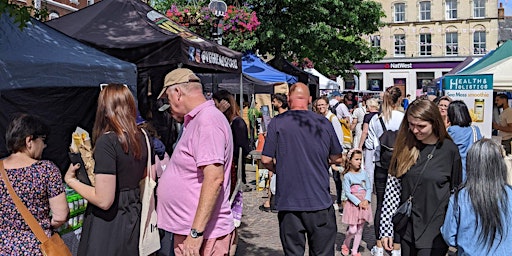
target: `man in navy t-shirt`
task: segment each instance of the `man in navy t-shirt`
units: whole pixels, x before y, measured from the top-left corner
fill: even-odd
[[[308,105],[311,101],[308,87],[302,83],[297,83],[290,88],[289,102],[290,110],[273,118],[269,124],[261,161],[271,171],[276,172],[276,207],[279,212],[278,216],[280,229],[280,237],[285,255],[304,255],[305,245],[305,230],[307,234],[310,252],[314,255],[334,255],[334,245],[337,231],[335,215],[329,188],[329,163],[336,163],[341,164],[343,160],[342,154],[343,150],[338,140],[332,124],[324,117],[308,110]]]

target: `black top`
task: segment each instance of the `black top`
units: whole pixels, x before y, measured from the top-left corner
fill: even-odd
[[[437,248],[446,246],[444,241],[440,233],[440,228],[443,223],[452,187],[457,186],[461,183],[461,174],[462,170],[461,159],[457,146],[449,139],[445,139],[443,143],[439,143],[420,180],[414,195],[411,219],[404,235],[403,239],[410,242],[414,242],[416,248]],[[411,193],[427,159],[427,155],[431,153],[434,145],[424,145],[416,162],[406,174],[401,179],[402,184],[401,203],[405,202]]]
[[[378,112],[370,112],[366,114],[365,115],[363,119],[363,124],[369,124],[372,118],[375,114],[378,114]]]
[[[94,156],[95,162],[95,166],[94,170],[95,174],[112,174],[117,176],[117,182],[116,191],[122,190],[127,188],[130,189],[138,188],[140,180],[143,178],[143,174],[147,163],[147,148],[144,136],[141,132],[142,157],[138,160],[134,158],[131,152],[124,153],[122,146],[118,139],[117,134],[110,132],[100,136],[95,144]]]
[[[242,118],[237,116],[238,117],[235,117],[231,123],[231,127],[233,138],[234,147],[233,150],[233,159],[237,162],[239,155],[239,149],[241,146],[242,150],[242,157],[244,157],[248,155],[250,151],[249,147],[248,130],[247,126],[245,122]]]

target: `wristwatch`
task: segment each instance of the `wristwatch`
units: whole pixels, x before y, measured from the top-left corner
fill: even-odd
[[[195,229],[191,229],[190,234],[191,237],[193,238],[197,238],[203,236],[203,233],[205,232],[200,232]]]

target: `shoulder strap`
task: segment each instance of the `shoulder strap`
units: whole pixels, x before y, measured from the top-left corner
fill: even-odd
[[[329,117],[329,120],[332,124],[332,119],[336,116],[332,113],[331,114]]]
[[[151,147],[149,139],[147,134],[145,130],[141,128],[141,130],[144,135],[148,151],[147,154],[147,176],[148,174],[150,178],[153,178],[152,169],[153,169],[151,165]]]
[[[429,162],[433,157],[433,155],[438,145],[438,143],[436,143],[430,154],[427,156],[427,160],[420,173],[418,177],[411,193],[409,197],[411,200],[413,196],[421,178]]]
[[[333,107],[333,109],[336,109],[341,103],[342,102],[337,102]]]
[[[380,117],[378,118],[380,122],[383,129],[383,131],[387,131],[387,129],[384,122],[382,117]]]
[[[15,204],[18,211],[22,216],[25,221],[28,225],[39,241],[42,243],[46,242],[49,238],[39,224],[35,218],[23,203],[14,190],[9,180],[6,172],[3,165],[3,161],[0,159],[0,171],[5,184],[9,193]]]

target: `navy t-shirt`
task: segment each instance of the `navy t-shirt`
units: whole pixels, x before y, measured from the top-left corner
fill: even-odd
[[[332,124],[323,116],[310,111],[302,110],[291,110],[274,117],[269,124],[264,147],[262,154],[276,159],[276,208],[280,211],[314,211],[326,209],[332,204],[329,187],[329,156],[341,154],[343,150],[338,140]]]

